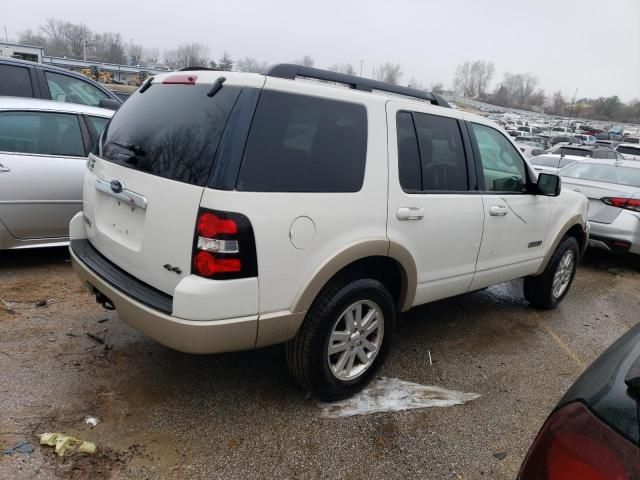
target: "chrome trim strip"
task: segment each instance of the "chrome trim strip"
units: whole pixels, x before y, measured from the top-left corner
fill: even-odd
[[[82,200],[1,200],[0,204],[12,205],[29,204],[78,204],[78,205],[82,204]]]
[[[95,179],[95,188],[100,191],[109,195],[117,199],[125,202],[129,205],[143,209],[146,209],[147,205],[147,199],[143,196],[129,190],[125,189],[117,193],[112,190],[110,182],[100,179]]]

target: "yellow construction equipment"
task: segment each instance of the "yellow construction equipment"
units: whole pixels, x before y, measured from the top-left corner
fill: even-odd
[[[142,70],[143,71],[139,71],[136,75],[134,75],[129,79],[128,83],[129,85],[140,86],[149,76],[149,72]]]
[[[101,83],[109,84],[113,83],[112,73],[104,71],[97,65],[92,65],[88,68],[83,68],[81,71],[82,74],[92,79]]]

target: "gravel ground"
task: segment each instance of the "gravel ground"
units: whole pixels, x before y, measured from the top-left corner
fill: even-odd
[[[96,304],[73,276],[65,249],[0,252],[0,298],[9,304],[10,312],[0,301],[0,478],[81,479],[158,478],[162,479],[345,478],[513,479],[533,438],[552,407],[585,367],[619,336],[638,321],[640,262],[636,257],[588,253],[569,295],[557,311],[535,312],[521,298],[521,282],[510,282],[479,292],[420,307],[400,317],[396,344],[381,374],[405,380],[483,395],[466,405],[336,419],[319,418],[319,408],[288,376],[281,347],[224,355],[196,356],[172,352],[135,332]],[[58,458],[49,447],[38,446],[35,434],[50,431],[72,434],[98,444],[97,454]],[[32,441],[36,448],[29,454],[1,455],[1,451],[23,441]],[[93,428],[83,422],[87,415],[97,416],[101,422]]]

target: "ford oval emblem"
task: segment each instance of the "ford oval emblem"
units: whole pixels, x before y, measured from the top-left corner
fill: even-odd
[[[113,180],[110,182],[110,186],[111,190],[115,193],[121,193],[124,187],[123,184],[118,180]]]

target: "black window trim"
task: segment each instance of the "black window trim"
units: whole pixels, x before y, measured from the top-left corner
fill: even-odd
[[[531,177],[532,174],[526,160],[518,148],[514,146],[514,150],[517,152],[521,159],[525,168],[526,182],[526,188],[524,192],[498,191],[487,190],[484,177],[484,174],[478,174],[477,177],[478,189],[481,194],[486,195],[534,195],[533,184]],[[486,124],[470,121],[465,121],[471,141],[475,166],[477,172],[484,172],[476,137],[473,128],[473,124],[475,124],[489,128],[508,138],[496,128]]]
[[[463,152],[467,169],[467,174],[468,190],[426,190],[406,189],[402,186],[398,176],[398,183],[403,191],[408,194],[415,195],[469,195],[480,194],[478,182],[477,169],[469,135],[464,121],[457,118],[414,110],[409,110],[400,108],[395,113],[395,127],[397,132],[397,117],[398,113],[406,113],[410,114],[419,153],[419,165],[422,183],[422,165],[420,145],[417,134],[414,117],[414,113],[424,114],[456,120],[463,144]],[[398,171],[399,173],[399,155],[396,154]],[[396,152],[398,147],[396,138]]]
[[[71,115],[75,117],[78,122],[82,140],[84,152],[84,155],[73,155],[51,154],[7,151],[0,149],[0,153],[15,155],[37,157],[60,158],[79,159],[84,160],[90,154],[90,140],[89,133],[85,124],[85,120],[82,114],[65,111],[35,109],[5,109],[0,111],[0,115],[4,113],[47,113],[67,115]]]

